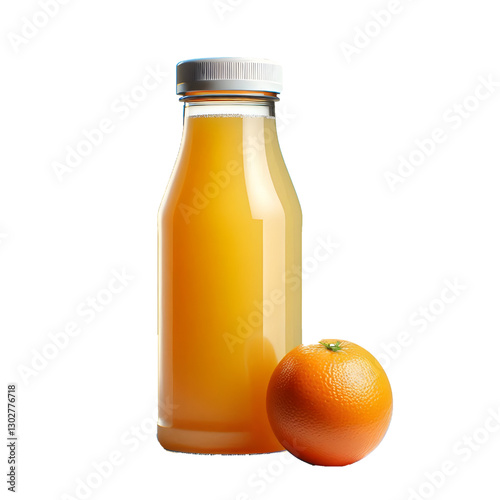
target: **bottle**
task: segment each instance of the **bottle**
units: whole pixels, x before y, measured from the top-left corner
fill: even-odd
[[[183,61],[177,65],[177,93],[184,104],[184,124],[180,150],[158,214],[158,272],[159,402],[158,440],[165,449],[186,452],[228,454],[263,453],[284,450],[270,429],[266,409],[266,390],[271,373],[282,357],[301,342],[301,209],[278,144],[275,107],[281,87],[281,67],[267,60],[240,58],[215,58]]]

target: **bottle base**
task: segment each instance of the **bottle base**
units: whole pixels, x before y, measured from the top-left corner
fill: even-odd
[[[200,454],[212,454],[235,455],[271,453],[286,450],[275,438],[266,440],[266,442],[258,442],[254,433],[248,432],[221,432],[178,429],[158,425],[158,429],[157,438],[162,447],[169,451]]]

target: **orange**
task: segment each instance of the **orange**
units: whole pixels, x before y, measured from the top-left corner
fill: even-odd
[[[311,464],[329,466],[344,466],[360,460],[376,448],[386,433],[392,414],[393,403],[391,387],[387,376],[381,365],[368,351],[354,343],[335,339],[328,339],[312,345],[299,345],[288,353],[275,368],[269,383],[267,395],[267,408],[270,424],[277,438],[285,448],[298,458]]]

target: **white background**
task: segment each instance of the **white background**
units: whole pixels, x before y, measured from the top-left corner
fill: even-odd
[[[43,25],[40,4],[33,0],[3,1],[0,14],[1,33],[0,324],[2,336],[2,392],[10,382],[18,384],[18,499],[84,499],[83,481],[92,483],[87,498],[200,498],[212,500],[304,498],[339,499],[499,498],[500,433],[491,416],[500,412],[499,315],[500,288],[499,187],[500,87],[498,5],[496,0],[474,0],[328,1],[221,0],[171,1],[69,0],[40,28],[25,27],[34,18]],[[361,344],[381,359],[393,385],[395,410],[389,431],[379,448],[361,462],[345,468],[312,467],[286,454],[235,457],[186,455],[164,451],[156,441],[156,213],[177,153],[182,129],[182,107],[175,93],[175,64],[182,59],[212,56],[254,56],[275,59],[284,66],[284,88],[279,105],[280,144],[304,212],[303,251],[309,269],[303,283],[303,342],[313,343],[324,337],[344,338]],[[111,120],[113,130],[60,182],[53,167],[103,119]],[[92,320],[76,313],[83,302],[105,290],[113,272],[123,271],[133,277]],[[400,154],[407,159],[417,147],[415,141],[428,141],[437,127],[446,139],[428,147],[429,155],[412,154],[419,164],[391,190],[386,172],[397,174]],[[68,323],[77,322],[81,332],[56,353],[47,345]],[[321,236],[340,243],[329,260],[316,264],[310,258]],[[149,68],[163,74],[156,89],[137,91]],[[36,373],[23,377],[19,371],[45,350],[54,359],[38,361]],[[105,478],[97,475],[95,465],[111,457],[121,457]],[[143,100],[124,109],[119,100],[132,92]],[[447,279],[461,290],[444,292],[449,304],[440,300]],[[1,446],[2,478],[7,469],[7,447]],[[482,79],[494,82],[489,94],[479,86]],[[429,320],[422,320],[422,307],[435,311]],[[6,435],[5,402],[2,409],[1,434]],[[437,473],[445,461],[448,473],[447,477]],[[456,117],[465,103],[463,119]]]

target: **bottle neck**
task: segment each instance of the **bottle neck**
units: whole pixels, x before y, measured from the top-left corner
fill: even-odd
[[[190,92],[180,99],[184,104],[184,119],[192,117],[213,115],[218,116],[238,116],[275,118],[275,108],[274,103],[279,100],[277,94],[269,92],[244,92],[246,93],[231,91],[212,91],[210,94],[198,92]]]
[[[206,95],[206,91],[203,95],[187,95],[180,100],[184,102],[184,117],[183,146],[189,150],[193,147],[202,147],[208,154],[216,150],[219,155],[224,150],[243,153],[244,160],[257,155],[265,155],[266,147],[278,143],[275,115],[275,103],[278,99],[275,93],[254,93],[243,95],[239,93],[235,95],[225,94]]]

